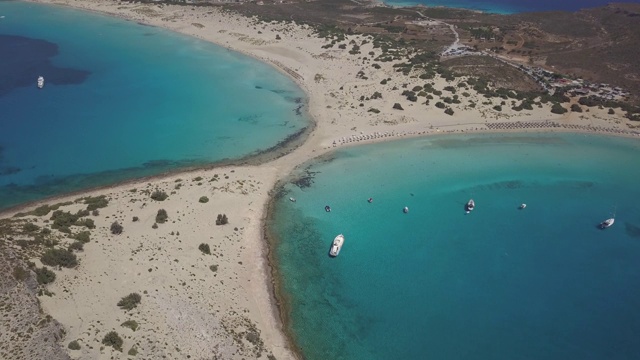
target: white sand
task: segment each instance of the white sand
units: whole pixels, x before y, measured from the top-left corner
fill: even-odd
[[[606,110],[591,109],[589,113],[552,115],[547,108],[518,112],[509,109],[499,114],[491,108],[500,100],[487,100],[470,90],[468,99],[460,95],[463,104],[450,106],[456,113],[450,117],[434,106],[436,99],[427,107],[422,96],[415,104],[400,95],[404,83],[409,90],[428,81],[402,75],[392,69],[393,62],[380,63],[381,69],[375,70],[367,59],[381,54],[369,44],[361,46],[361,55],[349,55],[348,49],[321,49],[327,42],[314,36],[310,28],[293,24],[266,24],[211,8],[141,4],[121,4],[99,0],[42,1],[100,12],[169,29],[219,44],[255,57],[273,65],[296,80],[309,96],[309,113],[318,126],[302,146],[286,156],[266,164],[250,167],[228,167],[187,173],[93,192],[108,195],[112,200],[96,219],[99,234],[80,255],[81,265],[76,269],[59,271],[57,281],[48,287],[56,296],[40,298],[44,309],[66,327],[67,335],[64,344],[79,338],[83,349],[69,352],[73,358],[126,358],[126,351],[136,343],[140,358],[186,358],[188,353],[192,359],[209,358],[216,354],[225,359],[257,358],[256,347],[246,340],[233,339],[249,325],[259,330],[265,349],[262,359],[271,353],[278,359],[292,358],[271,298],[269,269],[266,265],[261,227],[269,190],[297,165],[334,148],[361,142],[382,141],[400,137],[449,132],[490,131],[593,131],[600,126],[603,132],[627,132],[628,124],[617,115],[607,115]],[[113,328],[125,337],[124,354],[100,347],[101,338]],[[142,305],[128,313],[117,308],[118,299],[132,291],[142,294]],[[139,191],[157,188],[177,192],[163,202],[154,202]],[[156,212],[161,208],[168,210],[169,222],[152,229]],[[534,124],[550,120],[566,127],[521,129],[523,123]],[[124,226],[124,234],[112,236],[107,228],[116,219]],[[215,226],[215,215],[225,212],[231,221],[228,226]],[[133,318],[141,325],[136,332],[123,328],[120,323]],[[203,255],[197,248],[203,242],[210,244],[213,255]],[[370,100],[359,106],[361,96],[369,97],[379,91],[383,99]],[[437,79],[435,87],[441,90],[448,85],[444,79]],[[359,44],[368,37],[354,35],[348,37]],[[174,190],[177,178],[183,178],[184,187]],[[204,194],[211,200],[204,205],[197,201]],[[222,176],[221,181],[209,182],[214,173]],[[478,104],[475,109],[467,106],[469,98]],[[396,102],[403,106],[403,111],[391,109]],[[202,176],[202,186],[190,180]],[[208,268],[212,263],[219,266],[215,273]],[[368,80],[355,76],[362,70]],[[367,111],[371,108],[381,110],[377,115]],[[392,78],[385,86],[379,82]],[[132,223],[133,215],[141,219]]]

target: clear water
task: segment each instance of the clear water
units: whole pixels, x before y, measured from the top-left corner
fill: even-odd
[[[226,159],[238,158],[270,148],[308,125],[308,120],[300,110],[304,94],[291,80],[264,63],[203,41],[158,28],[66,8],[0,0],[0,60],[0,208],[30,200],[132,178],[156,174],[187,166],[201,165]],[[45,77],[45,87],[41,91],[35,87],[38,75]]]
[[[277,235],[276,260],[289,310],[289,328],[307,359],[640,359],[640,312],[636,311],[640,300],[640,188],[636,185],[640,175],[640,144],[637,140],[569,134],[511,135],[482,135],[429,137],[338,150],[332,160],[317,163],[310,167],[313,184],[309,187],[286,186],[287,193],[276,204],[271,230]],[[346,243],[337,259],[327,255],[334,236],[343,232]],[[616,223],[610,229],[598,230],[597,224],[615,213]],[[472,197],[477,209],[465,215],[464,205]],[[520,203],[528,203],[525,210],[517,210]],[[331,205],[331,213],[324,212],[324,205]],[[404,206],[410,207],[408,215],[401,212]]]
[[[417,5],[436,6],[441,6],[477,10],[486,12],[506,14],[513,13],[562,10],[563,11],[575,11],[586,8],[605,6],[612,2],[608,0],[573,0],[567,1],[545,0],[384,0],[385,4],[397,6],[413,6]],[[640,0],[627,0],[626,3],[639,3]]]

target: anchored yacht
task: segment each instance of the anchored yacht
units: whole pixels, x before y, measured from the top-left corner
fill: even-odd
[[[344,237],[342,234],[338,234],[333,241],[329,254],[330,256],[334,257],[338,256],[339,253],[343,244],[344,244]]]
[[[44,78],[43,76],[39,76],[37,80],[37,86],[40,90],[41,89],[44,87]]]
[[[608,228],[614,224],[615,220],[614,218],[609,218],[600,223],[599,227],[602,229]]]
[[[475,203],[473,199],[470,199],[466,205],[466,211],[467,213],[471,212],[474,208],[475,207]]]

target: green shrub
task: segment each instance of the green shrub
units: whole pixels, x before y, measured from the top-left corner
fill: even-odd
[[[72,238],[79,241],[83,243],[87,243],[90,242],[90,232],[88,231],[81,231],[71,236],[71,238]]]
[[[158,201],[163,201],[168,198],[168,196],[165,191],[155,190],[151,195],[151,199]]]
[[[13,277],[18,281],[22,281],[28,278],[29,276],[29,271],[18,265],[19,266],[15,266],[13,272]]]
[[[139,326],[139,324],[134,320],[128,320],[121,324],[122,327],[126,327],[129,328],[135,332]]]
[[[608,111],[608,114],[611,115],[615,114],[615,113],[614,109],[610,108]]]
[[[119,351],[122,352],[123,339],[114,331],[112,331],[105,335],[105,336],[102,341],[103,345],[110,346]]]
[[[168,215],[165,209],[159,209],[156,216],[156,223],[165,223],[168,218]]]
[[[138,216],[133,216],[132,221],[135,222],[139,221],[139,220]]]
[[[122,298],[116,305],[125,310],[130,310],[136,307],[141,301],[141,296],[136,293],[132,293]]]
[[[76,255],[71,252],[67,250],[59,249],[48,249],[41,257],[41,262],[46,265],[53,266],[61,266],[69,268],[75,267],[77,264],[77,259]]]
[[[152,226],[153,229],[157,229],[158,227],[157,223],[154,223]]]
[[[82,251],[83,249],[83,242],[77,241],[76,241],[69,245],[68,250],[70,251],[74,250],[78,251]]]
[[[219,265],[212,265],[209,267],[212,272],[217,272],[218,266]]]
[[[367,111],[370,112],[377,114],[380,113],[380,110],[376,108],[371,108]]]
[[[123,231],[123,226],[121,225],[116,221],[115,222],[111,224],[110,230],[112,234],[117,235],[121,234]]]
[[[551,111],[552,113],[557,114],[563,114],[567,112],[567,110],[562,106],[558,103],[556,103],[552,106]]]
[[[29,222],[23,225],[23,231],[28,233],[33,232],[34,232],[40,229],[41,228],[34,224]]]
[[[455,113],[454,112],[451,108],[447,108],[444,112],[446,113],[444,114],[447,114],[451,116]]]
[[[105,195],[99,195],[101,196],[93,197],[89,196],[89,197],[82,198],[79,200],[83,200],[84,204],[88,204],[87,209],[89,211],[97,210],[95,209],[107,207],[109,202]]]
[[[502,106],[500,105],[496,105],[492,108],[497,111],[502,111]]]
[[[131,347],[127,354],[130,356],[136,356],[138,353],[136,348],[135,345]]]
[[[216,225],[223,225],[228,224],[228,219],[226,215],[227,214],[218,214],[216,221]]]
[[[446,105],[445,104],[441,102],[438,102],[434,105],[438,108],[441,108],[442,109],[446,107]]]
[[[209,201],[208,197],[204,196],[202,196],[201,198],[200,196],[199,202],[202,203],[207,203]]]
[[[210,249],[209,245],[205,243],[201,243],[198,248],[202,253],[209,255],[210,253]]]
[[[35,270],[37,282],[40,284],[47,284],[51,283],[55,281],[56,275],[53,271],[49,270],[46,266],[41,268],[36,268]]]
[[[572,112],[577,112],[581,113],[582,112],[582,108],[577,104],[572,104],[570,108]]]
[[[75,341],[72,341],[68,344],[68,348],[72,350],[80,350],[81,348],[77,340],[73,340]]]

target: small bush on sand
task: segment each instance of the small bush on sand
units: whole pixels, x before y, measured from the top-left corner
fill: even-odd
[[[116,221],[115,222],[111,224],[110,230],[112,234],[117,235],[121,234],[123,231],[123,226],[121,225]]]
[[[209,201],[208,197],[204,196],[202,196],[201,198],[200,196],[199,202],[202,203],[207,203]]]
[[[112,331],[105,335],[105,336],[102,341],[103,345],[110,346],[119,351],[122,352],[123,339],[114,331]]]
[[[75,341],[72,341],[68,344],[68,348],[72,350],[80,350],[81,348],[77,340],[73,340]]]
[[[168,218],[168,215],[166,211],[167,210],[161,209],[159,210],[158,211],[156,217],[156,223],[165,223]]]
[[[151,194],[151,199],[158,201],[163,201],[168,198],[168,196],[165,191],[157,190]]]
[[[37,282],[40,284],[47,284],[51,283],[55,281],[56,275],[53,271],[49,270],[46,266],[41,268],[36,268],[35,270]]]
[[[116,305],[125,310],[130,310],[136,307],[141,301],[141,296],[136,293],[132,293],[122,298]]]
[[[44,265],[55,266],[61,266],[69,268],[75,267],[77,264],[77,259],[76,255],[71,252],[67,250],[59,249],[48,249],[42,256],[40,260]]]
[[[205,254],[209,255],[210,253],[210,249],[209,245],[205,243],[201,243],[198,248],[199,250]]]
[[[74,250],[78,251],[82,251],[83,249],[83,243],[79,241],[76,241],[69,245],[68,250],[70,251]]]
[[[226,215],[227,214],[218,214],[216,221],[216,225],[223,225],[228,224],[228,219]]]
[[[129,328],[135,332],[139,326],[139,324],[134,320],[128,320],[121,324],[122,327],[126,327]]]

